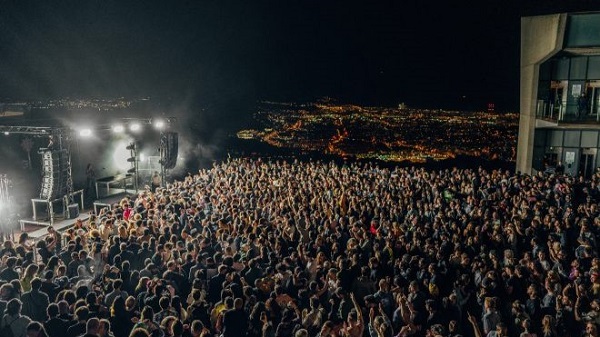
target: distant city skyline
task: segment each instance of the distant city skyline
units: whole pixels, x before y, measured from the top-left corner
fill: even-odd
[[[276,148],[281,148],[301,153],[315,153],[321,155],[332,155],[337,157],[397,162],[424,163],[454,159],[460,156],[475,158],[485,161],[493,160],[506,163],[514,161],[519,115],[515,113],[474,112],[402,108],[370,107],[337,103],[332,101],[321,101],[299,104],[292,102],[262,102],[254,116],[257,123],[256,128],[239,130],[236,137],[243,140],[256,140]]]
[[[411,106],[450,108],[482,108],[492,101],[498,111],[516,111],[518,107],[519,37],[520,16],[595,9],[592,1],[548,1],[466,2],[385,2],[367,3],[355,1],[216,2],[150,1],[135,4],[118,1],[69,1],[54,3],[26,1],[1,1],[0,24],[0,98],[33,99],[63,97],[118,97],[147,96],[172,99],[191,105],[206,105],[213,108],[213,121],[251,112],[256,101],[267,99],[292,101],[313,100],[327,95],[349,103],[391,106],[404,102]]]

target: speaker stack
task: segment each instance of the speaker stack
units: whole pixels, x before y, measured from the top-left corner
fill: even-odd
[[[40,194],[40,199],[53,200],[60,198],[67,194],[67,183],[69,176],[69,159],[67,150],[47,150],[42,153],[43,173],[42,182],[42,186]]]
[[[178,154],[178,133],[174,132],[166,132],[162,134],[160,142],[161,155],[161,159],[160,163],[163,165],[164,169],[173,169],[176,165]]]

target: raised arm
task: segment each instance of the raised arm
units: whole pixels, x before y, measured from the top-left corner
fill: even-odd
[[[353,292],[351,292],[350,295],[352,302],[357,313],[357,318],[362,327],[363,325],[364,327],[364,323],[362,311],[355,297]]]
[[[472,316],[468,311],[467,313],[469,322],[470,322],[473,328],[474,336],[477,337],[483,337],[477,321],[474,316]]]

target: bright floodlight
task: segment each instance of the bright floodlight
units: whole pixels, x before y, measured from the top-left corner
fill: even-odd
[[[165,121],[161,119],[157,119],[153,121],[154,127],[159,130],[161,130],[165,128]]]
[[[87,137],[91,136],[92,132],[91,129],[87,128],[85,128],[80,130],[79,135],[82,137]]]
[[[7,131],[5,131],[4,134],[6,136],[7,136],[11,134]]]
[[[118,133],[120,133],[124,131],[124,126],[120,124],[119,124],[112,126],[112,128],[113,132]]]
[[[136,123],[131,124],[130,126],[130,130],[135,132],[140,130],[141,129],[141,125],[140,124],[136,122]]]
[[[113,167],[117,169],[118,171],[123,172],[127,170],[127,169],[131,167],[127,159],[131,157],[131,152],[126,148],[130,145],[129,140],[120,140],[113,143],[112,154],[112,163]]]

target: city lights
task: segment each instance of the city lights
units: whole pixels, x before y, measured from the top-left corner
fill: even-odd
[[[263,127],[258,129],[238,130],[237,135],[238,139],[256,139],[275,147],[294,148],[301,151],[314,151],[344,158],[375,159],[392,162],[401,162],[422,163],[455,159],[461,156],[481,157],[487,159],[509,161],[513,159],[518,119],[518,115],[508,113],[474,112],[382,107],[367,107],[329,103],[309,103],[297,105],[287,103],[263,102],[261,110],[255,117]]]

